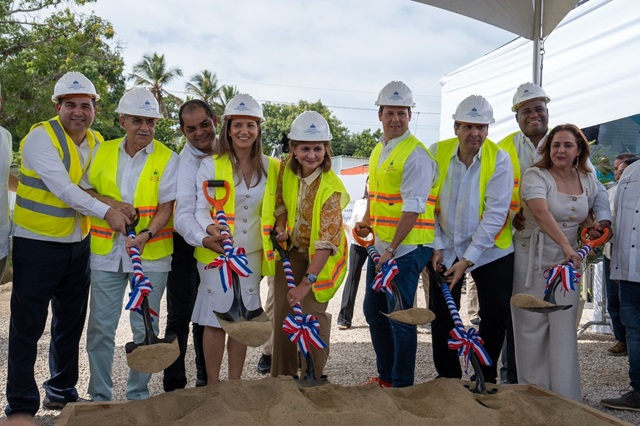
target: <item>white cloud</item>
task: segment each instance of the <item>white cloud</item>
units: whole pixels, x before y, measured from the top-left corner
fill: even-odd
[[[379,127],[373,104],[380,88],[390,80],[402,80],[412,88],[417,105],[415,111],[427,114],[414,115],[412,130],[426,143],[437,140],[440,86],[439,81],[442,76],[500,46],[515,37],[506,32],[476,21],[408,0],[252,0],[222,1],[192,0],[179,2],[171,0],[99,0],[87,7],[114,24],[117,39],[127,44],[123,54],[127,74],[143,54],[157,52],[165,55],[169,65],[182,67],[185,77],[168,88],[183,97],[184,86],[191,76],[204,69],[216,71],[222,84],[231,84],[263,101],[289,102],[322,100],[326,105],[346,108],[333,108],[335,115],[354,132]]]

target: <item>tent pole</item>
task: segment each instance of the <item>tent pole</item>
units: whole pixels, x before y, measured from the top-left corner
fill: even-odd
[[[542,58],[541,43],[542,37],[541,33],[542,25],[543,7],[544,0],[535,0],[534,12],[535,16],[533,30],[534,30],[533,37],[533,82],[542,87]]]

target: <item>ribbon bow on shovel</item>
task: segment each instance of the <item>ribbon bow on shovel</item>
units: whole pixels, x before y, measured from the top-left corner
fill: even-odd
[[[556,265],[544,271],[543,277],[547,279],[543,300],[529,294],[521,293],[516,294],[511,297],[511,304],[522,309],[532,312],[543,313],[549,313],[561,310],[569,309],[572,305],[557,305],[555,295],[557,289],[561,284],[564,292],[575,291],[575,285],[579,282],[580,274],[575,272],[573,263],[570,261],[565,264]],[[587,239],[588,228],[584,228],[581,234],[581,238],[584,244],[577,252],[581,259],[585,258],[593,248],[605,243],[609,239],[610,230],[606,228],[599,238],[591,240]]]

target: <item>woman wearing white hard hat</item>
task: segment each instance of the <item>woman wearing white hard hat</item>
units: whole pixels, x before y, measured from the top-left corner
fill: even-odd
[[[281,332],[282,323],[288,314],[293,314],[293,306],[299,302],[305,315],[311,314],[317,318],[320,327],[319,336],[328,347],[317,349],[309,345],[315,371],[315,380],[325,384],[324,368],[328,358],[331,321],[326,309],[329,301],[336,292],[343,280],[346,272],[346,239],[342,222],[342,210],[348,203],[349,197],[342,182],[331,169],[331,152],[330,142],[332,138],[327,121],[315,111],[308,111],[299,115],[293,122],[288,136],[291,149],[289,156],[283,163],[279,172],[275,212],[277,239],[281,243],[291,238],[292,247],[289,254],[297,287],[289,291],[281,262],[277,264],[274,288],[274,334],[271,375],[275,378],[279,375],[297,376],[299,368],[297,346],[289,340],[287,335]],[[303,376],[307,363],[303,360],[302,368]]]
[[[206,180],[223,180],[229,183],[229,198],[223,206],[235,247],[244,247],[248,262],[248,267],[252,273],[247,277],[238,277],[242,295],[242,301],[248,310],[255,310],[261,307],[259,284],[262,276],[273,276],[275,265],[272,246],[268,232],[273,225],[273,211],[279,162],[262,154],[261,124],[264,120],[261,106],[248,94],[238,94],[226,105],[219,141],[214,145],[212,158],[203,160],[195,178],[198,183],[196,219],[207,233],[218,234],[217,225],[211,216],[212,206],[206,198],[201,185]],[[208,248],[196,247],[195,255],[201,280],[191,320],[204,326],[203,341],[208,384],[216,384],[220,378],[220,371],[225,345],[226,334],[214,312],[228,312],[233,302],[233,288],[225,291],[217,268],[204,269],[219,255]],[[240,379],[244,364],[247,346],[229,335],[226,344],[228,359],[228,379]],[[221,198],[222,191],[217,189],[215,198]]]

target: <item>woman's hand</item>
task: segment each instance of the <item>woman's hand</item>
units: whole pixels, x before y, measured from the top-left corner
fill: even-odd
[[[573,247],[567,246],[562,248],[563,253],[565,257],[565,264],[571,262],[573,266],[574,269],[576,270],[580,269],[582,260],[581,258]]]
[[[289,235],[283,228],[284,227],[277,226],[273,229],[276,231],[276,238],[275,236],[276,241],[280,243],[288,241]]]
[[[297,303],[304,299],[311,290],[313,286],[309,282],[305,276],[298,286],[294,288],[289,290],[288,294],[288,298],[289,306],[292,307]]]

